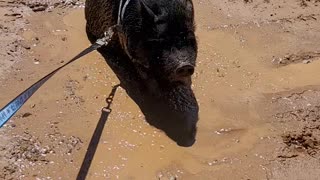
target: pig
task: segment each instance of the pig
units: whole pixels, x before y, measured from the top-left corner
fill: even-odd
[[[86,32],[89,40],[92,44],[98,39],[103,37],[105,32],[111,27],[116,25],[114,29],[115,33],[108,45],[98,49],[98,52],[103,56],[107,63],[119,79],[122,86],[139,107],[145,116],[147,122],[153,126],[162,130],[173,140],[180,146],[189,147],[195,143],[196,137],[199,107],[196,99],[191,87],[192,83],[191,79],[195,70],[198,47],[195,33],[194,10],[192,0],[124,0],[120,6],[120,0],[86,0],[85,10],[86,26]],[[122,8],[125,3],[125,8]]]

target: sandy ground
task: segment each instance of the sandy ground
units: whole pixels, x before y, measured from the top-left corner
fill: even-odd
[[[50,79],[0,131],[0,179],[73,179],[86,177],[90,179],[266,179],[300,179],[317,180],[320,176],[320,60],[320,0],[193,0],[196,9],[197,35],[199,42],[199,53],[193,88],[200,105],[200,118],[196,145],[189,148],[179,147],[162,132],[146,123],[142,114],[137,106],[120,87],[116,90],[111,107],[112,111],[100,127],[104,127],[95,152],[89,144],[100,118],[102,107],[107,105],[105,100],[119,82],[100,55],[95,52],[70,65]],[[0,108],[40,78],[64,63],[89,45],[85,32],[85,24],[83,8],[81,2],[71,1],[48,1],[0,0]],[[87,150],[93,157],[92,162],[85,158]]]

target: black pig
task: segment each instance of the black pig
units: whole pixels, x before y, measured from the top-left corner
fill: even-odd
[[[119,25],[116,29],[118,36],[114,36],[108,46],[98,49],[117,76],[120,79],[121,85],[127,92],[130,97],[137,103],[150,124],[162,130],[180,146],[190,146],[194,144],[196,135],[196,126],[198,119],[198,105],[191,87],[191,77],[194,72],[197,54],[197,43],[194,32],[195,31],[194,20],[194,10],[191,0],[129,0],[124,12]],[[92,43],[103,36],[104,32],[110,27],[117,24],[120,4],[120,0],[86,0],[85,16],[87,21],[86,28],[87,36]]]

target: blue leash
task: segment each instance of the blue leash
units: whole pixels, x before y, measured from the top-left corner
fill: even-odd
[[[15,98],[10,102],[3,108],[0,111],[0,128],[6,123],[7,123],[12,116],[18,111],[33,94],[48,80],[56,73],[63,68],[69,64],[80,58],[93,51],[103,46],[108,44],[109,40],[110,41],[113,34],[113,27],[111,27],[105,35],[105,37],[101,39],[99,39],[93,44],[89,47],[84,50],[65,64],[50,73],[35,83]]]

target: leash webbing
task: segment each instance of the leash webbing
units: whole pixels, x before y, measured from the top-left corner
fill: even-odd
[[[105,45],[107,45],[111,38],[113,34],[113,27],[111,27],[105,35],[105,37],[97,40],[96,42],[89,47],[84,50],[77,55],[65,64],[48,74],[44,77],[35,83],[23,92],[20,94],[10,102],[3,108],[0,111],[0,128],[17,112],[32,95],[49,79],[56,73],[63,68],[69,64],[80,58],[93,51]]]

